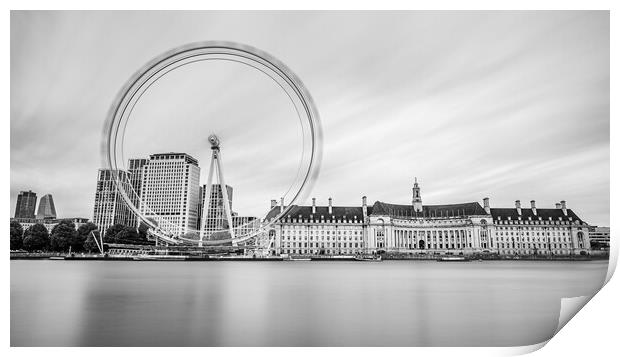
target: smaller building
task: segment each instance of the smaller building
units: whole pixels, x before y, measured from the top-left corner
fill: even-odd
[[[590,244],[593,250],[608,250],[610,246],[610,227],[591,226],[589,230]]]
[[[253,233],[257,231],[260,226],[260,221],[256,217],[248,216],[243,216],[233,215],[232,220],[233,228],[235,237],[239,237],[248,235]]]
[[[16,218],[12,220],[19,222],[25,231],[32,226],[36,224],[41,224],[45,226],[50,234],[52,230],[60,221],[68,220],[74,223],[76,229],[90,221],[86,218],[80,218],[76,217],[74,218],[60,218],[50,219],[28,218]]]

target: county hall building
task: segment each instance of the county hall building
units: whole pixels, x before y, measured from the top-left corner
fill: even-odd
[[[362,205],[350,207],[333,206],[331,197],[327,206],[317,206],[314,198],[312,206],[292,206],[280,220],[274,221],[269,231],[272,254],[307,255],[348,255],[361,253],[442,254],[467,255],[478,253],[493,253],[503,255],[582,255],[589,253],[588,225],[583,221],[562,201],[553,208],[537,208],[534,200],[529,208],[522,208],[519,200],[513,208],[490,208],[488,197],[483,200],[483,206],[476,202],[439,205],[422,205],[421,188],[416,180],[413,186],[411,204],[393,204],[377,201],[371,206],[367,205],[366,197],[362,197]],[[272,220],[286,208],[273,202],[267,220]]]

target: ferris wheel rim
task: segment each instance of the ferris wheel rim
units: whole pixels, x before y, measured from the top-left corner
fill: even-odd
[[[193,51],[222,49],[227,51],[225,55],[235,56],[241,53],[246,54],[245,59],[263,66],[279,76],[293,91],[299,101],[303,106],[310,131],[312,145],[311,146],[310,160],[299,188],[286,207],[264,226],[268,227],[272,222],[284,217],[298,199],[306,195],[317,177],[322,155],[322,133],[319,114],[313,99],[303,83],[291,69],[275,57],[260,49],[249,45],[228,41],[202,41],[185,44],[172,49],[161,54],[145,64],[128,79],[119,91],[108,112],[104,126],[102,148],[104,166],[111,169],[115,184],[125,202],[136,216],[149,227],[157,231],[163,231],[141,213],[139,209],[130,200],[120,182],[117,159],[117,135],[121,123],[116,123],[116,119],[123,120],[123,114],[118,118],[119,109],[125,110],[131,101],[124,101],[137,84],[144,85],[153,76],[167,69],[174,62],[158,67],[167,61]],[[265,231],[263,227],[255,233],[236,238],[215,240],[203,240],[181,239],[209,245],[233,242],[242,242],[255,237],[260,232]],[[179,238],[170,236],[164,238],[165,234],[156,235],[170,243],[178,242]],[[256,217],[263,220],[270,214],[269,210],[264,217]],[[144,81],[144,77],[150,72],[151,76]],[[195,56],[214,54],[207,52]],[[270,65],[270,66],[256,59],[256,57]],[[132,96],[138,92],[134,91]]]

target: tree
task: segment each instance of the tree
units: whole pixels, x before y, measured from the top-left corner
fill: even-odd
[[[78,227],[76,237],[73,247],[74,250],[78,251],[89,250],[85,248],[85,244],[89,237],[92,239],[92,234],[90,232],[97,231],[98,227],[93,222],[88,222]],[[96,244],[94,249],[97,250]],[[95,244],[94,241],[91,243]],[[92,251],[92,246],[91,249]]]
[[[116,237],[119,232],[126,228],[127,227],[121,224],[116,224],[107,228],[104,235],[103,239],[105,243],[116,243]]]
[[[212,240],[220,240],[231,239],[231,236],[230,232],[226,231],[216,231],[211,235],[209,239]]]
[[[139,235],[136,229],[132,227],[125,227],[115,235],[115,243],[124,244],[141,244],[141,240]]]
[[[60,252],[64,252],[69,250],[76,241],[76,237],[77,233],[75,228],[75,224],[69,220],[62,220],[53,228],[51,233],[50,240],[50,247],[52,251]]]
[[[92,252],[94,251],[99,252],[99,248],[95,239],[92,234],[94,234],[99,243],[100,241],[100,232],[97,230],[93,230],[95,231],[90,231],[83,245],[84,250],[89,251],[87,252]]]
[[[46,228],[43,224],[34,224],[26,230],[24,234],[23,247],[25,250],[30,251],[44,250],[48,249],[50,242],[49,238],[49,234]]]
[[[195,240],[196,241],[200,239],[200,235],[196,232],[188,232],[188,233],[181,235],[181,237],[187,239],[191,240]]]
[[[11,221],[10,224],[10,250],[18,250],[22,248],[23,244],[23,238],[24,232],[23,228],[19,222],[15,221]]]
[[[148,231],[149,227],[144,222],[140,222],[139,226],[138,227],[138,234],[140,237],[140,239],[145,241],[148,240]]]

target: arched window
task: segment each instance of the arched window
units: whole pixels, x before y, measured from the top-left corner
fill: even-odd
[[[385,233],[384,220],[382,219],[378,219],[377,221],[380,225],[376,230],[377,248],[383,248],[385,247],[384,242]]]

